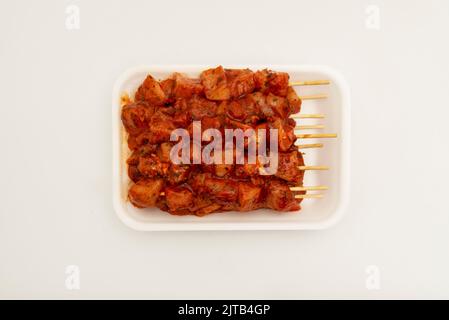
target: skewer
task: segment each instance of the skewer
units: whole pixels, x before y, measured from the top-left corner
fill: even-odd
[[[294,129],[300,130],[317,129],[324,129],[324,125],[301,125],[299,126],[298,126]]]
[[[317,85],[326,85],[330,84],[330,81],[328,80],[309,80],[307,81],[302,81],[292,82],[288,84],[291,86],[303,86],[312,85],[310,86]]]
[[[321,143],[317,143],[313,144],[309,144],[297,145],[298,149],[304,149],[315,148],[319,148],[323,147],[323,144]]]
[[[323,194],[299,194],[301,195],[296,195],[294,196],[296,200],[297,199],[312,198],[323,198]]]
[[[298,166],[298,169],[301,170],[329,170],[329,167],[327,166]]]
[[[328,186],[299,186],[295,187],[290,187],[290,190],[293,191],[307,191],[324,190],[328,190]],[[161,192],[160,195],[161,196],[165,196],[165,192]]]
[[[290,187],[290,190],[293,191],[305,191],[322,190],[328,190],[328,186],[301,186],[297,187]]]
[[[326,99],[327,97],[327,95],[325,94],[313,94],[315,95],[310,95],[300,96],[298,97],[302,100],[309,100]]]
[[[291,117],[295,119],[296,118],[302,119],[309,118],[323,118],[326,116],[323,114],[295,114],[291,116]]]
[[[298,195],[294,195],[294,198],[297,199],[314,198],[323,198],[323,194],[300,194]],[[161,191],[160,196],[165,196],[165,193]]]
[[[337,136],[337,134],[297,134],[296,137],[301,139],[314,138],[336,138]]]

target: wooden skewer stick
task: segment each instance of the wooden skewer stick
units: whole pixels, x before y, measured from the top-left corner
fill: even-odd
[[[297,145],[298,149],[303,149],[316,148],[320,148],[324,146],[322,143],[316,143],[314,144],[307,144]]]
[[[297,199],[312,198],[323,198],[323,194],[299,194],[301,195],[296,195],[294,196],[296,200]]]
[[[299,125],[298,127],[297,125],[295,129],[300,130],[317,129],[324,129],[324,125]]]
[[[327,95],[325,94],[313,94],[315,95],[310,95],[300,96],[298,97],[302,100],[309,100],[326,99],[327,97]]]
[[[305,191],[322,190],[328,190],[328,186],[302,186],[298,187],[290,187],[290,190],[293,191]]]
[[[299,170],[329,170],[329,167],[327,166],[298,166]]]
[[[330,84],[330,81],[328,80],[309,80],[307,81],[302,81],[292,82],[288,84],[291,86],[297,86],[320,85],[326,85]]]
[[[314,138],[336,138],[337,136],[337,134],[297,134],[296,137],[301,139]]]
[[[295,118],[304,119],[307,118],[323,118],[326,116],[323,114],[295,114],[290,117]]]

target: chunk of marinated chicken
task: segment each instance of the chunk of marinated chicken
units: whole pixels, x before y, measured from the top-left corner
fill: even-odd
[[[268,180],[268,184],[271,178],[271,176],[265,176],[255,175],[250,178],[251,183],[254,185],[259,186],[263,188],[264,188],[267,183]]]
[[[287,183],[274,179],[272,179],[267,185],[266,192],[267,190],[266,203],[267,207],[279,211],[296,211],[300,209],[298,202],[294,197],[294,195],[287,184]]]
[[[145,176],[148,177],[162,176],[166,175],[169,165],[170,164],[162,162],[156,155],[152,154],[153,155],[145,156],[141,156],[139,159],[139,163],[137,167],[140,173]]]
[[[133,151],[131,155],[130,155],[126,161],[128,165],[135,166],[137,166],[139,162],[140,154],[141,153],[137,150]]]
[[[203,85],[201,84],[199,79],[194,79],[186,77],[183,74],[176,73],[172,76],[175,82],[173,90],[173,97],[177,99],[182,98],[187,99],[195,95],[203,94]]]
[[[247,211],[256,209],[260,205],[259,202],[262,189],[261,187],[256,186],[251,183],[247,183],[241,182],[243,183],[239,183],[238,199],[241,211]]]
[[[247,69],[225,69],[225,73],[227,82],[227,86],[229,87],[231,98],[238,98],[253,92],[255,88],[254,74],[251,70]]]
[[[206,141],[211,141],[211,134],[203,135],[204,132],[209,129],[220,129],[222,126],[222,121],[220,118],[216,117],[210,117],[206,116],[202,118],[201,119],[201,134],[205,142]],[[199,123],[195,122],[195,123],[191,122],[187,128],[187,130],[190,136],[193,137],[193,135],[194,127],[199,133],[200,127]]]
[[[129,199],[134,206],[141,208],[150,207],[155,206],[157,200],[160,195],[163,185],[163,179],[142,179],[130,187],[128,195]]]
[[[242,129],[243,131],[247,130],[252,129],[252,126],[229,118],[226,118],[225,121],[226,127],[227,129],[231,128],[238,129]]]
[[[220,210],[223,211],[237,211],[239,210],[239,206],[238,201],[236,202],[222,202]]]
[[[201,126],[202,132],[203,132],[208,129],[220,129],[222,126],[222,119],[218,117],[210,117],[206,116],[201,119]]]
[[[235,165],[235,175],[240,178],[247,178],[258,175],[259,173],[257,164],[251,164],[247,163],[247,159],[245,159],[245,164],[239,165]]]
[[[191,208],[189,209],[193,212],[198,210],[198,209],[206,207],[212,204],[213,204],[213,202],[208,195],[206,195],[203,193],[196,191],[196,192],[195,196],[193,200],[193,204]]]
[[[124,126],[127,132],[131,135],[137,135],[141,133],[148,128],[148,123],[150,119],[154,112],[154,108],[149,106],[146,102],[139,101],[141,102],[131,103],[123,106],[121,115],[121,119]]]
[[[259,116],[263,119],[269,118],[274,116],[275,114],[273,110],[267,103],[266,95],[260,92],[255,92],[251,94],[252,101],[253,100],[254,101],[258,110],[258,112]]]
[[[225,139],[232,137],[237,138],[242,137],[236,140],[237,147],[243,139],[243,145],[246,150],[250,145],[256,147],[258,143],[258,139],[257,132],[252,126],[232,119],[226,118],[225,120]],[[243,131],[231,131],[229,135],[226,131],[226,129],[240,129]],[[240,150],[240,147],[234,150],[236,154],[244,150]]]
[[[161,89],[162,89],[165,95],[166,100],[165,101],[166,103],[170,103],[173,102],[174,98],[174,94],[175,80],[172,78],[168,78],[160,82]]]
[[[164,92],[161,87],[159,82],[150,75],[148,75],[142,84],[138,89],[135,95],[135,101],[145,101],[154,106],[158,106],[164,104],[166,97]]]
[[[226,202],[236,202],[238,195],[238,184],[235,182],[230,180],[211,178],[205,178],[204,185],[205,191],[209,194],[215,199],[219,201]]]
[[[129,165],[128,168],[128,175],[132,182],[137,182],[144,177],[143,176],[138,169],[139,168],[135,165]]]
[[[188,180],[191,170],[191,166],[187,165],[178,165],[171,163],[167,175],[167,181],[172,185],[176,185],[184,182]]]
[[[199,216],[203,216],[211,213],[221,208],[221,205],[213,202],[210,196],[204,194],[198,193],[196,193],[193,199],[193,203],[189,209],[190,213]]]
[[[243,109],[245,110],[245,118],[244,122],[248,124],[253,124],[253,125],[259,122],[259,120],[263,118],[263,116],[261,110],[259,106],[258,101],[255,100],[253,95],[251,94],[238,99],[238,101]]]
[[[128,135],[127,141],[128,147],[131,150],[136,150],[139,146],[139,145],[136,140],[137,136],[132,135]]]
[[[173,116],[173,123],[176,127],[177,128],[186,128],[191,122],[191,118],[188,112],[177,111]]]
[[[215,174],[215,175],[219,177],[223,177],[231,173],[234,166],[233,164],[226,164],[222,163],[224,164],[215,164],[214,168]]]
[[[165,187],[165,193],[166,201],[170,211],[176,211],[182,209],[187,209],[192,206],[193,202],[193,194],[188,188],[184,187]]]
[[[226,112],[229,117],[237,120],[241,121],[245,119],[245,111],[239,103],[238,101],[232,100],[227,105]]]
[[[142,132],[142,133],[135,137],[135,146],[136,144],[137,148],[140,148],[149,144],[152,145],[150,141],[152,141],[152,136],[151,132],[147,131]]]
[[[270,144],[270,128],[267,122],[266,122],[258,124],[254,127],[256,140],[257,150],[266,150],[269,148]]]
[[[280,151],[284,152],[289,150],[296,140],[296,137],[294,132],[295,126],[294,124],[293,127],[289,121],[286,121],[279,118],[275,118],[277,119],[272,123],[271,124],[271,128],[273,129],[277,129],[278,131],[278,146]]]
[[[204,184],[206,180],[206,178],[210,178],[210,174],[209,173],[197,172],[193,172],[189,179],[187,183],[192,187],[196,194],[203,194],[205,190]]]
[[[287,95],[287,91],[289,84],[289,74],[282,72],[274,72],[270,70],[264,69],[265,70],[257,71],[254,75],[255,85],[257,89],[264,93],[272,93],[275,95],[284,97]]]
[[[256,124],[260,118],[259,114],[260,110],[256,102],[250,94],[239,99],[233,100],[228,103],[226,107],[226,113],[229,117],[242,122],[249,124]]]
[[[293,151],[288,153],[278,153],[278,166],[277,171],[275,175],[280,178],[287,181],[292,182],[299,182],[303,180],[304,171],[300,170],[298,167],[304,165],[303,158],[301,153],[297,151]]]
[[[159,109],[154,114],[151,118],[149,124],[149,141],[151,144],[155,144],[167,141],[171,140],[170,139],[171,132],[176,129],[176,128],[173,122],[173,117],[166,114]]]
[[[212,203],[208,205],[201,207],[194,211],[195,215],[200,216],[204,216],[219,210],[221,207],[221,205],[216,203]]]
[[[301,100],[294,89],[292,87],[288,87],[287,98],[289,106],[289,113],[291,114],[295,114],[300,112],[301,108],[302,101]]]
[[[200,96],[194,96],[189,100],[187,102],[192,119],[197,120],[199,120],[206,116],[209,117],[213,117],[216,115],[217,105],[214,101],[210,101]]]
[[[157,148],[157,145],[146,144],[133,151],[132,153],[127,160],[127,164],[129,165],[133,165],[138,166],[139,162],[141,156],[148,156],[156,152]]]
[[[284,97],[277,96],[271,93],[269,93],[266,98],[266,100],[267,106],[273,110],[274,115],[282,118],[286,118],[289,116],[290,112],[290,108],[288,104],[287,99],[283,98]]]
[[[168,142],[165,142],[160,144],[158,150],[157,149],[157,154],[159,158],[162,162],[170,162],[170,152],[172,147],[172,143]]]
[[[226,111],[228,103],[228,101],[226,100],[219,102],[217,108],[216,113],[218,116],[222,116],[226,115]]]
[[[207,98],[211,100],[227,100],[231,98],[231,93],[227,83],[226,74],[222,66],[213,69],[209,69],[202,72],[200,76],[201,82],[204,87],[204,91]]]

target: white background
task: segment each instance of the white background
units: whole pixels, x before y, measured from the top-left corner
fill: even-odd
[[[449,207],[448,203],[449,159],[449,45],[449,1],[382,1],[378,0],[326,1],[153,1],[31,1],[2,1],[0,5],[0,135],[2,143],[0,165],[0,298],[449,298]],[[325,231],[295,232],[217,232],[141,233],[131,230],[120,222],[113,211],[111,198],[111,89],[116,78],[125,68],[147,64],[322,64],[337,68],[346,78],[352,90],[352,175],[351,200],[344,219],[337,225]],[[66,290],[66,265],[79,265],[81,272],[81,290]],[[67,31],[65,9],[71,3],[80,7],[80,30]],[[380,8],[380,31],[366,28],[366,9],[372,3]],[[368,290],[366,267],[376,265],[380,271],[380,290]]]

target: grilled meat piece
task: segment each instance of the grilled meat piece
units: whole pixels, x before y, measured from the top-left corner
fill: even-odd
[[[129,199],[133,205],[140,208],[151,207],[155,206],[156,202],[160,195],[163,185],[163,179],[158,178],[156,179],[143,179],[132,185],[128,192]]]

